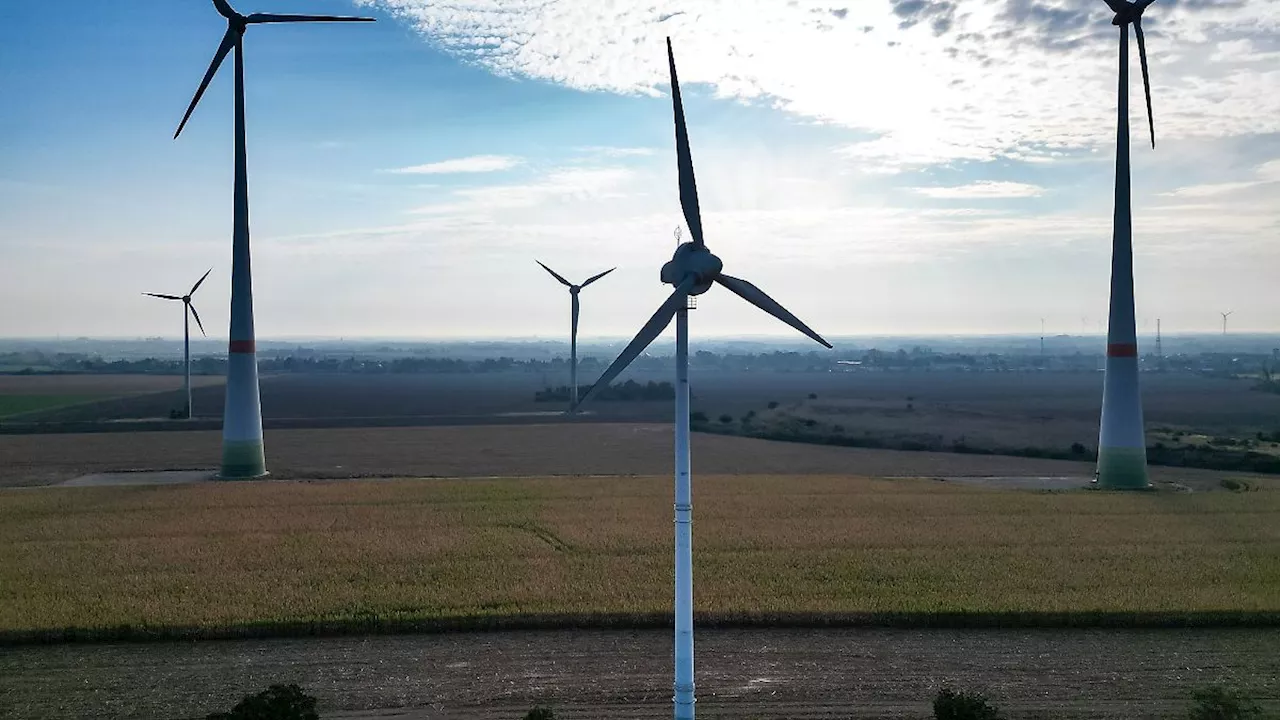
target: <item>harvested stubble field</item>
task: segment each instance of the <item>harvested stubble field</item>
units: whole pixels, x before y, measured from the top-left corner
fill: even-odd
[[[276,478],[544,476],[548,475],[658,475],[671,472],[672,440],[670,424],[571,424],[266,430],[265,437],[268,468]],[[853,474],[876,477],[1037,476],[1093,476],[1093,463],[1006,457],[817,446],[694,433],[693,442],[694,461],[699,474]],[[215,469],[220,453],[220,431],[166,431],[152,432],[12,435],[0,437],[0,486],[55,484],[84,474],[138,470]],[[1199,489],[1213,489],[1226,477],[1255,481],[1248,475],[1154,466],[1151,475],[1158,484],[1177,483]]]
[[[0,719],[201,718],[275,682],[298,683],[318,698],[321,717],[330,720],[518,720],[535,704],[554,704],[557,717],[575,720],[649,720],[671,715],[671,633],[670,629],[495,632],[382,636],[8,647],[0,656]],[[699,628],[697,636],[697,716],[722,720],[922,720],[930,716],[929,700],[942,685],[985,690],[1013,720],[1168,720],[1182,717],[1193,688],[1217,682],[1246,691],[1272,712],[1280,710],[1280,629],[1073,630],[985,628],[978,630]]]
[[[164,487],[56,488],[0,492],[0,629],[9,640],[61,637],[73,627],[81,637],[200,636],[354,630],[531,624],[562,626],[669,623],[671,572],[670,478],[657,477],[215,483]],[[1246,493],[1179,493],[1011,492],[935,481],[789,476],[699,476],[695,493],[695,604],[704,621],[937,623],[940,612],[956,624],[1275,623],[1280,615],[1280,490],[1267,482]]]

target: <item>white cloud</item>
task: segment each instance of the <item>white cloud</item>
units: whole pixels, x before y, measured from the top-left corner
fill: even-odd
[[[411,211],[418,214],[472,214],[508,209],[533,207],[567,200],[596,199],[622,197],[621,188],[636,176],[635,171],[619,167],[568,167],[550,171],[538,180],[528,183],[486,186],[458,189],[452,192],[446,201],[421,207]]]
[[[868,0],[839,7],[820,0],[729,0],[632,2],[625,0],[456,0],[445,5],[427,0],[358,0],[392,10],[417,27],[436,46],[500,74],[537,78],[584,90],[655,94],[668,82],[662,37],[673,36],[684,83],[709,83],[717,96],[766,102],[797,115],[870,133],[869,141],[850,145],[845,151],[874,170],[1009,156],[1032,160],[1074,149],[1102,147],[1114,142],[1115,35],[1106,7],[1092,0],[936,0],[930,3]],[[1232,136],[1280,131],[1280,93],[1264,92],[1280,85],[1280,71],[1259,48],[1280,30],[1280,0],[1253,0],[1241,3],[1186,3],[1153,6],[1146,16],[1158,134],[1164,139]],[[1132,86],[1135,133],[1142,120],[1140,81]]]
[[[1259,183],[1252,181],[1232,182],[1197,185],[1182,187],[1160,195],[1167,197],[1176,197],[1193,198],[1218,196],[1250,188]]]
[[[1037,185],[1013,182],[980,181],[968,185],[951,187],[923,187],[911,188],[914,192],[928,197],[940,199],[986,199],[1039,197],[1045,193],[1045,188]]]
[[[1255,170],[1256,179],[1243,181],[1193,185],[1178,188],[1172,191],[1161,193],[1161,196],[1168,197],[1198,198],[1220,196],[1247,190],[1264,184],[1280,182],[1280,160],[1273,160],[1260,164]]]
[[[645,157],[654,155],[656,151],[652,148],[638,147],[589,146],[576,149],[580,152],[593,155],[613,158],[636,157]]]
[[[389,172],[400,174],[444,174],[467,173],[481,173],[496,172],[511,169],[523,164],[523,160],[517,157],[494,155],[479,155],[469,157],[453,159],[391,170]]]

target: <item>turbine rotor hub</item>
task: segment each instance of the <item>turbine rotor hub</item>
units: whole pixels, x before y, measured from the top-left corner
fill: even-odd
[[[578,295],[582,289],[580,285],[570,285],[570,292],[574,295]]]
[[[1141,19],[1144,9],[1131,3],[1126,3],[1125,9],[1116,13],[1111,23],[1116,26],[1121,26],[1134,23]]]
[[[697,295],[706,292],[723,269],[723,262],[703,246],[698,248],[692,241],[678,246],[671,260],[663,266],[660,276],[662,282],[676,286],[692,275],[697,280],[688,294]]]
[[[182,301],[185,303],[189,304],[191,301],[191,295],[187,295],[182,297]]]

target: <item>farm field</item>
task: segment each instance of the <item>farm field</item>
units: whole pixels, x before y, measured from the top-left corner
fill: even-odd
[[[126,398],[139,403],[138,396],[159,394],[166,398],[165,417],[175,398],[180,405],[186,403],[181,398],[182,378],[177,376],[134,375],[0,375],[0,418],[39,412],[69,412],[72,406],[90,405],[94,407],[121,403]],[[221,388],[224,379],[215,377],[192,377],[193,387]]]
[[[544,476],[551,475],[665,475],[671,472],[672,428],[667,424],[588,423],[266,430],[267,467],[275,478]],[[810,445],[697,433],[693,437],[693,455],[698,474],[847,474],[876,477],[1041,476],[1092,477],[1093,463],[999,456],[881,450]],[[220,456],[221,434],[218,430],[186,431],[11,435],[0,437],[0,486],[57,484],[90,473],[201,469],[215,470]],[[1163,486],[1174,484],[1200,489],[1217,489],[1223,479],[1240,478],[1252,483],[1251,475],[1169,467],[1152,467],[1152,481]]]
[[[163,487],[51,488],[0,492],[0,631],[11,638],[61,635],[66,628],[108,638],[119,632],[215,636],[320,625],[360,630],[535,622],[561,626],[663,623],[670,605],[671,483],[669,477],[213,483]],[[696,479],[695,608],[704,618],[765,623],[873,621],[886,614],[934,624],[938,613],[1005,625],[1029,614],[1069,625],[1088,625],[1131,614],[1174,622],[1234,622],[1260,613],[1276,621],[1280,608],[1280,484],[1263,481],[1247,492],[1126,494],[1004,491],[934,480],[878,480],[845,476],[703,475]]]
[[[1077,442],[1090,449],[1096,444],[1102,377],[1100,373],[969,373],[947,372],[875,373],[780,373],[720,372],[696,369],[692,372],[693,408],[715,423],[728,417],[727,429],[738,429],[744,417],[752,413],[757,430],[791,421],[819,423],[824,432],[892,441],[909,441],[942,450],[960,441],[972,447],[1017,449],[1033,447],[1064,451]],[[572,419],[549,414],[564,409],[557,403],[534,403],[534,393],[546,385],[564,382],[553,374],[515,372],[503,373],[395,375],[323,374],[280,375],[262,378],[263,417],[268,427],[318,426],[433,425],[467,422],[558,422]],[[1176,435],[1252,440],[1259,431],[1269,436],[1280,431],[1280,395],[1254,391],[1249,380],[1230,380],[1181,374],[1147,374],[1143,376],[1144,411],[1151,441],[1177,446]],[[75,422],[165,417],[180,399],[174,392],[84,404],[25,415],[24,421]],[[672,410],[670,402],[593,402],[579,421],[668,421]],[[196,415],[217,421],[222,407],[222,386],[212,384],[195,390]],[[640,381],[671,379],[662,373],[635,373],[625,376]],[[1280,455],[1280,446],[1273,442],[1257,450]]]
[[[74,718],[199,719],[275,682],[296,682],[319,699],[320,716],[328,720],[518,720],[536,703],[551,703],[560,717],[580,720],[656,718],[670,714],[670,630],[641,631],[515,632],[229,641],[12,647],[0,654],[0,717],[27,720]],[[1280,711],[1280,661],[1273,649],[1280,644],[1280,629],[1084,630],[703,629],[697,633],[698,716],[728,720],[837,720],[929,717],[928,699],[942,686],[985,690],[1015,720],[1165,720],[1182,716],[1192,689],[1216,682],[1247,690],[1269,711]]]

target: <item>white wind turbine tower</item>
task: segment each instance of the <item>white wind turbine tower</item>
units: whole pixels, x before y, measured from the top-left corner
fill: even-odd
[[[671,261],[663,266],[660,276],[661,282],[675,286],[675,290],[584,396],[584,403],[621,373],[675,318],[676,328],[675,465],[675,646],[674,717],[678,720],[693,720],[694,706],[691,522],[691,497],[688,362],[688,312],[690,300],[717,283],[829,348],[830,344],[753,284],[722,273],[723,262],[708,250],[704,241],[692,162],[671,42],[667,40],[681,203],[692,241],[678,245]]]
[[[193,412],[191,378],[189,321],[194,316],[202,335],[206,335],[201,321],[192,302],[192,297],[211,272],[211,267],[193,286],[186,295],[180,296],[152,293],[142,293],[148,296],[174,301],[182,301],[184,308],[184,359],[185,377],[184,386],[187,412],[186,416],[188,420],[193,419]]]
[[[1222,317],[1222,333],[1225,337],[1227,333],[1227,319],[1230,315],[1234,314],[1234,311],[1220,312],[1220,314]]]
[[[570,413],[575,412],[578,400],[577,360],[576,341],[578,329],[580,305],[579,296],[581,290],[615,270],[616,267],[605,271],[591,277],[579,285],[572,284],[560,275],[543,263],[536,261],[539,265],[561,283],[569,288],[571,296],[571,343],[570,376]]]
[[[372,18],[254,13],[246,16],[238,13],[224,0],[212,0],[217,12],[227,20],[227,30],[174,136],[178,137],[220,66],[231,50],[235,49],[235,123],[233,225],[233,252],[228,364],[223,427],[223,452],[219,477],[229,479],[253,478],[266,475],[257,369],[252,293],[246,147],[243,39],[248,25],[305,22],[373,22]]]
[[[1152,148],[1155,143],[1145,39],[1141,24],[1142,14],[1155,0],[1104,0],[1115,14],[1111,23],[1119,28],[1118,124],[1110,301],[1104,391],[1098,451],[1097,482],[1100,487],[1119,489],[1138,489],[1148,487],[1145,438],[1139,383],[1134,297],[1131,198],[1130,188],[1129,95],[1129,26],[1133,25],[1137,40],[1143,77]]]

